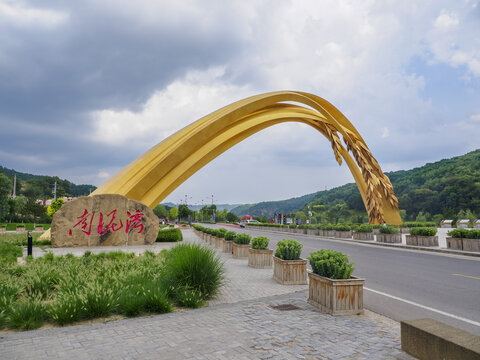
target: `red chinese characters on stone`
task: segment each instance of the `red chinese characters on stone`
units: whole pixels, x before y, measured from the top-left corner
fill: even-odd
[[[119,230],[123,227],[123,222],[119,219],[119,224],[115,222],[115,217],[117,210],[115,209],[108,214],[106,218],[111,217],[110,221],[103,231],[102,230],[104,225],[103,220],[103,213],[100,212],[100,217],[97,231],[99,235],[104,235],[111,229],[113,233]]]
[[[124,228],[122,220],[116,218],[117,213],[117,209],[113,210],[105,216],[101,211],[99,214],[99,220],[97,228],[97,233],[102,236],[111,230],[112,232],[116,232]],[[127,218],[125,226],[125,234],[132,230],[137,230],[140,235],[144,231],[144,226],[142,223],[142,217],[145,215],[138,210],[134,213],[127,212]],[[87,209],[84,209],[84,214],[76,218],[80,220],[72,227],[74,228],[80,226],[82,232],[89,236],[91,235],[91,230],[95,212],[89,213]],[[69,231],[69,236],[72,236],[72,228]]]
[[[125,231],[127,234],[129,231],[131,226],[133,226],[133,230],[140,228],[142,229],[138,232],[139,234],[143,232],[144,228],[143,224],[141,222],[141,218],[145,215],[138,210],[133,214],[127,211],[128,218],[126,222],[127,222],[126,228]]]
[[[81,228],[84,233],[89,236],[91,232],[91,228],[93,219],[95,212],[92,213],[90,217],[90,221],[88,225],[88,213],[87,209],[85,209],[83,214],[79,217],[76,218],[81,220],[76,224],[72,227],[74,228],[79,225],[81,224]],[[72,235],[72,231],[70,228],[69,233],[70,237]],[[88,227],[88,231],[86,231],[87,225]]]

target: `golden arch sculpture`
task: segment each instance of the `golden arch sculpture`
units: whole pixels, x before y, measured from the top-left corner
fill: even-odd
[[[285,122],[299,122],[309,125],[323,134],[331,143],[335,158],[340,165],[345,161],[355,180],[365,205],[371,223],[381,223],[400,224],[401,220],[398,210],[398,202],[389,179],[383,172],[359,133],[343,114],[325,99],[305,92],[289,91],[280,91],[257,95],[236,102],[220,109],[200,119],[165,139],[132,162],[99,187],[93,194],[118,194],[140,201],[153,208],[181,184],[202,167],[233,146],[253,134],[273,125]],[[341,135],[346,146],[339,140]]]

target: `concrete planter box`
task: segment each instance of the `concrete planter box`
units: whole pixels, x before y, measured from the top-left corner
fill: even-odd
[[[318,231],[318,236],[325,236],[326,235],[324,230],[320,229],[316,230]]]
[[[399,229],[401,234],[409,234],[410,230],[410,228],[406,227],[401,228]]]
[[[6,232],[6,227],[1,227],[0,230],[0,232]]]
[[[447,248],[449,249],[458,250],[463,250],[463,246],[462,239],[460,238],[446,237],[447,244]]]
[[[474,252],[480,252],[480,239],[458,238],[448,237],[446,238],[447,242],[447,248],[456,250],[460,250]]]
[[[283,285],[303,285],[307,284],[307,259],[291,260],[283,260],[274,256],[273,258],[274,268],[273,278],[278,282]]]
[[[232,247],[233,241],[229,241],[223,240],[223,244],[222,251],[225,253],[229,253],[231,254],[233,250]]]
[[[273,250],[267,249],[255,249],[249,248],[248,259],[248,267],[263,269],[272,267]]]
[[[307,229],[307,235],[318,235],[318,231],[319,232],[317,229]]]
[[[208,243],[212,246],[214,247],[215,245],[215,241],[216,237],[212,235],[209,235],[208,239]]]
[[[401,234],[384,234],[380,233],[376,235],[376,238],[377,242],[390,243],[401,243]]]
[[[438,246],[438,236],[428,236],[410,235],[406,235],[406,243],[407,245],[418,246]]]
[[[479,252],[480,252],[480,239],[474,239],[464,238],[462,239],[463,249],[464,251]]]
[[[334,235],[338,238],[352,238],[352,231],[336,231],[336,235]]]
[[[303,234],[307,234],[308,233],[308,229],[297,229],[298,231],[298,233]]]
[[[35,231],[43,231],[43,229],[44,231],[43,226],[36,226],[35,229]]]
[[[16,232],[25,232],[25,227],[18,227],[17,225],[16,230]]]
[[[250,244],[238,244],[234,243],[232,244],[233,258],[248,258],[249,251],[248,253],[248,251],[250,247]]]
[[[359,240],[363,240],[368,241],[374,240],[374,233],[372,232],[354,232],[353,235],[353,239]]]
[[[215,237],[215,247],[219,249],[222,249],[223,247],[223,240],[225,239],[221,238]]]
[[[309,273],[309,293],[308,302],[322,311],[332,315],[356,315],[364,313],[363,306],[363,285],[365,280],[353,276],[349,279],[332,279],[320,276],[313,273]]]
[[[334,230],[324,230],[324,236],[331,237],[336,237],[336,231]]]
[[[376,235],[380,234],[380,232],[378,228],[374,228],[373,230],[373,234]]]

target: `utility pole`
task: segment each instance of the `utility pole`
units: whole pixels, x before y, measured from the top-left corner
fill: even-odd
[[[13,196],[12,196],[14,200],[16,197],[16,173],[14,176],[14,181],[13,192]]]
[[[54,202],[58,201],[57,200],[57,181],[55,181],[54,186],[54,192],[53,190],[54,198]]]

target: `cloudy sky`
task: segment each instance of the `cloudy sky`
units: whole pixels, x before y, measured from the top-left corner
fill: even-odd
[[[251,95],[278,90],[299,90],[319,95],[337,106],[356,127],[385,171],[408,169],[445,158],[463,154],[480,147],[480,4],[478,0],[386,1],[291,0],[251,1],[166,1],[152,0],[54,1],[0,1],[0,165],[33,174],[57,175],[77,183],[101,184],[124,166],[170,134],[218,108]],[[222,155],[193,176],[165,200],[177,203],[187,195],[189,203],[208,202],[213,193],[215,203],[242,203],[284,199],[353,182],[348,168],[336,164],[328,141],[319,133],[299,124],[284,124],[275,126],[251,137]]]

